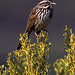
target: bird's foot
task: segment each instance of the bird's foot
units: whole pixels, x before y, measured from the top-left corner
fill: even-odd
[[[39,38],[44,37],[42,35],[38,35],[35,31],[35,34],[37,38],[37,44],[38,42]]]
[[[35,32],[36,37],[41,37],[43,35],[39,35]]]
[[[36,31],[35,34],[36,38],[37,36],[37,44],[38,42],[38,41],[44,37],[48,37],[48,32],[49,31],[45,30],[44,29],[46,36],[44,36],[39,32],[40,33],[39,35]]]

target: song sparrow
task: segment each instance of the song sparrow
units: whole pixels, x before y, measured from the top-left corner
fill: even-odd
[[[27,26],[25,32],[26,34],[28,31],[28,37],[32,31],[37,31],[37,34],[42,30],[47,27],[47,26],[51,21],[53,14],[53,5],[57,4],[51,1],[53,0],[44,0],[40,2],[32,9],[32,10],[29,16]],[[21,44],[20,41],[17,47],[18,51],[21,47]]]

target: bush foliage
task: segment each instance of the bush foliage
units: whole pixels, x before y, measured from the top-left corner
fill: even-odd
[[[64,59],[60,58],[62,59],[55,60],[57,61],[54,63],[54,70],[55,70],[57,75],[75,75],[75,37],[73,32],[72,34],[72,29],[67,28],[67,25],[65,28],[64,39],[65,44],[64,42],[65,45],[65,48],[64,49],[67,54],[67,55],[64,56]]]
[[[26,33],[27,34],[23,34],[23,37],[20,33],[20,38],[21,44],[22,46],[20,50],[16,50],[12,52],[14,53],[13,56],[11,52],[10,54],[9,52],[7,62],[8,68],[4,67],[4,65],[0,66],[0,75],[46,75],[50,74],[50,64],[48,64],[48,60],[50,52],[49,54],[49,48],[51,45],[51,43],[48,43],[48,36],[46,32],[45,31],[41,31],[40,35],[37,37],[37,43],[30,44],[30,39],[28,39],[28,34]]]
[[[23,37],[20,33],[20,38],[21,44],[22,46],[20,50],[16,50],[12,52],[15,54],[12,55],[11,51],[8,55],[7,63],[8,67],[7,69],[4,65],[0,66],[0,75],[50,75],[50,64],[48,63],[49,53],[50,55],[49,50],[50,45],[51,47],[51,43],[48,43],[48,36],[46,32],[45,31],[41,31],[40,35],[37,38],[37,43],[32,43],[34,44],[29,43],[32,41],[29,39],[28,40],[28,36],[27,32],[26,34],[23,34]],[[53,66],[54,66],[54,70],[56,71],[56,75],[75,75],[75,37],[73,32],[72,34],[72,29],[67,28],[67,25],[65,28],[64,38],[64,42],[65,46],[64,51],[66,52],[66,56],[65,54],[64,59],[60,58],[62,59],[57,59]]]

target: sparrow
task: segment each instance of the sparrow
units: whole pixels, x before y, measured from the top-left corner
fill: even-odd
[[[53,15],[54,5],[56,5],[56,3],[51,0],[43,0],[37,4],[32,10],[29,16],[26,29],[24,33],[28,33],[28,38],[29,36],[33,30],[35,32],[38,34],[40,33],[40,31],[45,29],[51,22]],[[19,50],[21,47],[21,42],[19,42],[17,46],[17,50]]]

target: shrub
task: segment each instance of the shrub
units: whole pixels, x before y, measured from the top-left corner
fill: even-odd
[[[64,56],[64,59],[60,58],[62,59],[55,60],[57,61],[54,63],[54,70],[55,70],[57,75],[75,75],[75,37],[73,32],[72,34],[72,29],[67,28],[67,25],[65,28],[64,39],[65,44],[64,42],[65,45],[65,48],[64,49],[67,54],[67,55]]]
[[[23,37],[20,33],[20,38],[21,44],[22,46],[20,50],[16,50],[12,52],[15,54],[12,55],[11,51],[8,55],[7,63],[8,67],[9,68],[4,67],[4,65],[0,66],[0,75],[46,75],[50,74],[50,64],[48,64],[48,60],[50,52],[49,54],[49,48],[51,45],[51,43],[48,43],[48,36],[46,32],[45,31],[41,31],[40,36],[37,37],[37,43],[30,44],[30,41],[32,40],[28,39],[28,34],[26,33],[27,34],[23,34]]]

